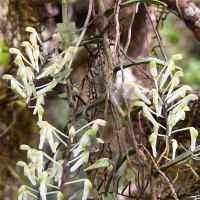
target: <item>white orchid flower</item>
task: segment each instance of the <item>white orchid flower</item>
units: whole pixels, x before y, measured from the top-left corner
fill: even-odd
[[[54,138],[53,136],[57,137],[63,144],[64,145],[67,147],[66,143],[60,138],[58,134],[59,134],[66,138],[70,138],[63,133],[47,122],[45,121],[38,121],[37,125],[41,128],[40,133],[40,140],[39,149],[42,149],[44,144],[44,141],[47,140],[51,148],[52,152],[56,153],[57,143],[54,142]]]
[[[57,81],[55,80],[54,80],[49,83],[45,85],[41,86],[42,88],[43,86],[43,88],[36,92],[37,96],[43,95],[47,92],[52,91],[53,88],[57,85]],[[36,89],[41,88],[39,87],[37,87]]]
[[[189,85],[185,85],[175,91],[167,98],[166,99],[167,104],[168,104],[181,97],[183,97],[181,98],[185,97],[187,91],[191,91],[192,89]]]
[[[170,59],[170,60],[167,67],[165,72],[163,76],[162,75],[161,79],[159,86],[161,90],[162,89],[168,78],[172,73],[175,69],[175,65],[173,59]]]
[[[157,117],[161,116],[162,112],[162,106],[163,104],[158,92],[158,90],[154,89],[152,89],[153,97],[153,103],[156,110]]]
[[[40,195],[42,200],[47,200],[46,196],[47,190],[47,186],[49,182],[49,178],[48,173],[47,171],[44,171],[40,174],[39,179],[40,185],[39,189]]]
[[[49,66],[50,67],[45,68],[43,72],[35,78],[38,79],[40,79],[47,76],[51,75],[53,78],[53,75],[59,72],[60,72],[61,68],[60,65],[56,64],[53,64]]]
[[[154,79],[156,79],[158,75],[158,73],[156,63],[155,61],[151,61],[150,64],[150,71]]]
[[[155,157],[157,156],[156,146],[157,142],[157,134],[156,133],[152,133],[149,138],[149,142],[151,145],[154,158]]]
[[[27,189],[25,185],[22,185],[18,190],[18,200],[28,200],[28,191],[25,189]]]
[[[78,48],[74,47],[70,46],[72,47],[70,47],[67,49],[63,58],[60,65],[61,67],[61,68],[66,64],[68,64],[73,57],[76,52],[77,52]]]
[[[89,151],[85,150],[83,153],[73,160],[69,162],[71,163],[72,162],[73,162],[78,159],[78,161],[70,168],[70,172],[73,172],[77,170],[83,163],[87,163],[89,158]]]
[[[176,87],[179,85],[180,81],[180,77],[184,76],[183,72],[181,71],[177,71],[179,72],[176,72],[172,78],[171,82],[170,83],[170,87],[167,94],[166,98],[168,98]]]
[[[30,163],[28,165],[24,162],[23,161],[19,161],[18,160],[17,165],[23,167],[24,169],[24,176],[25,176],[29,179],[32,184],[32,185],[36,185],[36,179],[35,172],[35,168],[34,164]]]
[[[26,98],[26,95],[23,90],[24,88],[24,86],[20,83],[11,75],[5,74],[7,75],[3,75],[2,79],[10,80],[11,88],[12,89],[18,92],[22,97]]]
[[[172,160],[176,159],[175,158],[176,152],[178,145],[177,141],[174,139],[170,140],[172,141]]]
[[[193,151],[195,150],[196,142],[198,136],[198,132],[194,127],[190,127],[191,142],[190,148],[192,152]]]
[[[60,160],[58,161],[53,163],[52,169],[51,172],[51,178],[53,178],[54,176],[55,182],[58,182],[58,187],[60,187],[61,182],[62,178],[63,168],[62,163],[63,165],[64,160]]]
[[[90,191],[91,191],[93,187],[91,182],[87,179],[80,179],[78,180],[64,183],[64,185],[72,184],[75,183],[80,182],[84,182],[84,188],[83,193],[82,200],[87,200],[88,195]]]

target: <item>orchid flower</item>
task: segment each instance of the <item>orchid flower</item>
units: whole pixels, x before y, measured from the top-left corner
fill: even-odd
[[[154,158],[155,157],[157,156],[156,146],[157,142],[157,134],[156,133],[152,133],[149,138],[149,142],[151,145]]]
[[[75,169],[78,169],[83,163],[87,163],[89,158],[89,151],[85,150],[83,153],[74,159],[69,162],[71,163],[77,160],[78,158],[78,161],[70,168],[70,172],[73,172],[77,170]]]
[[[43,72],[35,78],[38,79],[40,79],[44,77],[46,77],[50,75],[53,77],[53,75],[59,72],[60,72],[61,68],[60,65],[56,64],[53,64],[49,66],[50,67],[45,68]]]
[[[158,122],[155,120],[151,113],[152,112],[153,113],[153,111],[150,111],[152,110],[145,104],[143,103],[145,102],[140,101],[136,101],[135,104],[137,106],[142,106],[143,110],[143,114],[145,118],[147,118],[150,122],[151,120],[151,122],[155,127],[159,126]]]
[[[85,150],[87,146],[90,146],[90,137],[88,133],[92,131],[90,130],[88,130],[81,138],[75,146],[76,147],[73,151],[74,157],[77,157],[79,153]]]
[[[27,158],[30,159],[33,164],[34,164],[38,174],[38,178],[41,173],[43,169],[43,163],[44,165],[43,159],[43,155],[42,151],[39,151],[33,148],[31,148],[27,145],[20,145],[20,149],[23,150],[27,150]]]
[[[177,71],[179,72],[176,72],[172,78],[170,84],[169,82],[170,87],[168,91],[166,99],[167,98],[168,98],[176,87],[179,85],[180,81],[180,77],[184,76],[183,72],[181,71]]]
[[[33,67],[34,65],[34,67],[38,73],[39,71],[39,69],[37,65],[36,67],[36,63],[34,59],[33,52],[33,48],[31,44],[29,43],[31,42],[25,41],[23,42],[22,42],[21,46],[24,46],[25,48],[26,53],[28,57],[29,58],[32,65]]]
[[[70,61],[73,57],[73,56],[77,51],[78,49],[75,47],[71,47],[73,46],[70,47],[67,49],[63,58],[60,65],[61,68],[66,64],[70,62]]]
[[[24,169],[24,176],[25,176],[29,179],[32,184],[32,185],[36,185],[35,172],[35,168],[34,164],[31,163],[27,165],[26,163],[22,161],[18,161],[17,164],[19,166],[23,167]]]
[[[32,33],[30,35],[30,39],[31,43],[33,46],[37,44],[37,39],[39,41],[40,45],[44,45],[43,44],[36,30],[32,27],[26,27],[26,31]]]
[[[191,127],[190,130],[191,139],[191,143],[190,147],[191,151],[194,151],[195,150],[196,140],[198,136],[198,131],[193,127]]]
[[[52,169],[51,172],[51,178],[53,178],[54,176],[55,182],[58,182],[58,187],[60,187],[61,182],[62,178],[63,168],[62,163],[63,165],[64,160],[60,160],[58,161],[53,163]],[[60,165],[57,164],[59,163]]]
[[[175,113],[174,111],[170,111],[167,119],[168,131],[169,137],[171,135],[172,129],[175,124],[176,124]]]
[[[130,82],[131,83],[126,83],[125,86],[126,88],[133,87],[134,87],[135,95],[139,97],[140,98],[142,98],[140,99],[146,103],[146,104],[150,105],[151,103],[151,101],[145,96],[144,91],[148,91],[148,92],[150,91],[142,87],[137,84]]]
[[[190,132],[191,139],[191,143],[190,147],[191,151],[194,151],[195,150],[196,142],[198,135],[198,131],[193,127],[185,127],[187,128],[177,129],[179,130],[175,130],[171,133],[176,133],[177,132],[189,130]]]
[[[150,71],[154,79],[156,79],[158,75],[158,73],[156,63],[155,61],[151,61],[150,64]]]
[[[42,200],[46,200],[47,199],[46,196],[47,190],[47,186],[49,182],[49,176],[47,171],[44,171],[40,174],[39,179],[40,185],[39,189],[40,195]]]
[[[59,190],[57,193],[57,200],[64,200],[64,196]]]
[[[87,179],[82,179],[74,181],[64,183],[64,185],[72,184],[75,183],[80,182],[84,182],[84,188],[83,193],[82,200],[87,200],[87,198],[89,194],[89,192],[92,190],[93,186],[92,188],[92,183]]]
[[[175,65],[173,61],[173,60],[172,58],[169,62],[165,72],[161,79],[159,86],[161,90],[162,89],[168,78],[175,69]]]
[[[26,94],[23,92],[24,86],[22,85],[11,75],[5,74],[7,75],[3,75],[2,79],[10,80],[11,88],[12,89],[18,92],[22,97],[26,98]]]
[[[44,144],[45,139],[47,140],[53,153],[57,152],[56,151],[57,145],[58,144],[54,142],[54,138],[53,136],[57,137],[63,144],[67,147],[66,143],[60,138],[58,134],[62,135],[63,137],[68,138],[68,136],[67,136],[63,133],[47,122],[45,121],[38,121],[37,125],[41,128],[40,133],[40,140],[39,149],[42,149]]]
[[[172,160],[176,159],[175,158],[176,152],[178,145],[177,141],[174,139],[170,140],[172,141]]]
[[[53,88],[57,85],[57,81],[55,80],[52,81],[45,85],[41,86],[42,87],[44,87],[42,89],[36,92],[37,95],[40,96],[38,95],[43,95],[47,92],[52,91]],[[41,87],[39,87],[35,88],[37,89]]]
[[[188,85],[185,85],[175,91],[167,98],[166,99],[167,104],[168,104],[181,97],[183,97],[181,98],[185,97],[187,91],[190,90],[191,92],[192,88]]]
[[[156,110],[156,113],[157,117],[161,116],[162,112],[162,106],[163,104],[158,92],[158,90],[154,89],[152,89],[153,97],[153,103]]]

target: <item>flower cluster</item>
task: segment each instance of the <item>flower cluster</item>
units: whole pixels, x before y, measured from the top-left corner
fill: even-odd
[[[50,145],[52,152],[55,153],[53,159],[41,150],[39,150],[32,148],[27,145],[21,145],[21,150],[27,151],[27,158],[31,161],[27,164],[25,161],[20,161],[16,164],[22,168],[23,166],[24,174],[29,180],[33,186],[36,186],[38,181],[39,185],[40,185],[38,190],[32,188],[24,185],[20,187],[18,191],[19,199],[23,200],[27,200],[29,195],[37,197],[37,193],[40,193],[41,199],[46,200],[47,195],[57,194],[57,200],[65,199],[64,198],[60,190],[61,182],[63,173],[64,161],[63,159],[57,159],[58,150],[57,148],[58,144],[54,142],[54,137],[61,139],[62,136],[68,137],[47,122],[43,121],[39,121],[38,123],[41,129],[41,133],[39,148],[42,149],[44,140],[47,140]],[[76,131],[74,127],[70,128],[69,135],[71,142],[76,134],[82,130],[87,127],[88,128],[79,140],[73,147],[70,152],[73,152],[73,158],[67,163],[65,163],[67,167],[73,163],[74,163],[70,168],[70,172],[76,171],[79,167],[88,162],[90,151],[86,149],[91,145],[91,141],[90,136],[96,134],[100,126],[106,126],[106,121],[99,119],[97,119],[87,124],[80,129]],[[87,179],[79,179],[79,180],[63,183],[66,185],[75,183],[80,182],[84,182],[84,188],[82,200],[86,200],[89,193],[92,189],[92,183]],[[49,160],[52,164],[52,166],[44,170],[45,163],[44,158]],[[53,192],[48,192],[48,188],[53,188],[57,190]],[[102,140],[97,138],[99,143],[103,142]],[[52,183],[57,183],[58,186],[52,185]],[[62,139],[62,144],[67,145]]]
[[[10,48],[10,53],[16,55],[14,62],[18,67],[17,78],[7,74],[3,76],[3,79],[10,80],[11,88],[25,98],[28,105],[32,104],[33,99],[36,105],[28,107],[34,108],[33,114],[38,114],[38,125],[40,129],[39,136],[40,134],[39,150],[32,148],[25,144],[21,145],[21,150],[27,151],[27,162],[20,161],[16,164],[22,168],[23,168],[24,174],[33,186],[31,187],[23,185],[18,189],[18,200],[25,200],[30,199],[30,197],[38,198],[39,195],[42,200],[47,200],[47,195],[56,195],[57,200],[63,200],[64,198],[60,187],[63,176],[64,167],[70,166],[70,172],[72,173],[89,161],[90,150],[89,149],[92,143],[91,138],[95,138],[98,144],[104,142],[100,138],[96,138],[96,134],[99,129],[99,126],[106,126],[106,121],[98,119],[88,123],[80,129],[76,131],[74,126],[71,127],[68,133],[63,133],[55,127],[43,120],[45,99],[46,94],[55,88],[58,83],[66,83],[65,80],[60,81],[58,74],[62,72],[65,66],[66,67],[78,49],[74,47],[70,47],[62,53],[57,55],[53,55],[49,64],[44,63],[44,59],[43,52],[40,51],[40,47],[44,48],[39,36],[35,29],[27,26],[26,31],[30,32],[30,41],[23,41],[21,45],[25,48],[25,57],[17,48]],[[86,200],[89,193],[92,189],[92,183],[87,179],[81,179],[70,182],[66,182],[61,185],[66,185],[84,181],[84,187],[82,200]],[[68,148],[69,141],[71,143],[70,147],[71,149],[69,154],[71,155],[67,162],[62,158],[60,158],[61,152],[60,147]],[[45,142],[48,143],[53,154],[52,158],[42,150]],[[43,85],[38,86],[37,80],[47,77],[50,77],[49,82]],[[82,132],[85,131],[81,138],[74,140],[78,132]],[[46,68],[42,69],[45,64]]]
[[[148,119],[152,123],[153,127],[153,133],[150,135],[149,140],[152,148],[153,156],[156,157],[157,155],[156,147],[157,141],[157,136],[170,137],[173,133],[181,131],[189,131],[191,136],[191,143],[190,147],[191,151],[194,151],[197,137],[198,137],[198,131],[193,127],[188,127],[176,130],[175,127],[179,121],[185,119],[186,112],[190,110],[188,106],[189,101],[193,101],[199,98],[193,94],[187,94],[187,91],[191,91],[193,89],[188,85],[179,86],[180,81],[180,77],[184,76],[183,72],[181,68],[175,65],[174,61],[183,58],[180,54],[173,56],[160,71],[155,61],[150,61],[150,74],[151,72],[153,82],[155,87],[150,90],[143,87],[134,83],[126,83],[126,87],[134,87],[135,95],[139,97],[142,101],[136,101],[134,105],[142,107],[144,117]],[[172,139],[172,159],[174,159],[178,145],[177,141],[174,139]],[[158,118],[166,118],[167,113],[166,127],[165,127],[158,123]],[[159,128],[165,129],[166,135],[159,134]],[[165,107],[166,113],[164,113],[163,109]]]
[[[16,55],[14,62],[18,67],[17,73],[18,77],[18,80],[11,75],[5,74],[2,79],[10,80],[11,88],[20,94],[24,99],[25,97],[28,104],[30,100],[36,100],[35,106],[28,106],[34,109],[33,114],[35,115],[37,112],[39,120],[41,120],[44,114],[44,110],[43,106],[45,102],[44,98],[47,92],[52,91],[53,87],[54,89],[58,83],[58,82],[54,77],[57,73],[61,72],[66,64],[72,59],[73,55],[78,49],[74,47],[70,47],[64,52],[59,55],[56,55],[50,59],[57,62],[50,65],[43,69],[44,59],[43,52],[39,51],[41,46],[44,50],[45,49],[42,43],[38,34],[35,29],[31,27],[26,27],[26,31],[30,32],[30,37],[29,41],[22,42],[21,46],[23,46],[25,50],[26,56],[23,55],[18,49],[14,48],[10,48],[9,51],[12,54]],[[46,84],[38,86],[36,84],[38,79],[41,79],[48,76],[51,76],[51,81]]]

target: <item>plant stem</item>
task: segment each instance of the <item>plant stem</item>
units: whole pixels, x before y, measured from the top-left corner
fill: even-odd
[[[67,19],[68,21],[67,16],[68,11],[67,13],[68,6],[67,5],[67,1],[64,3],[62,3],[62,21],[63,23],[67,23]]]

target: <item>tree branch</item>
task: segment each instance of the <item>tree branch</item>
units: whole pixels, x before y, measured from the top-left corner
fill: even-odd
[[[188,28],[192,31],[198,40],[200,40],[200,8],[197,7],[194,3],[189,0],[160,0],[164,3],[167,4],[169,11],[171,11],[178,15],[185,23]]]

